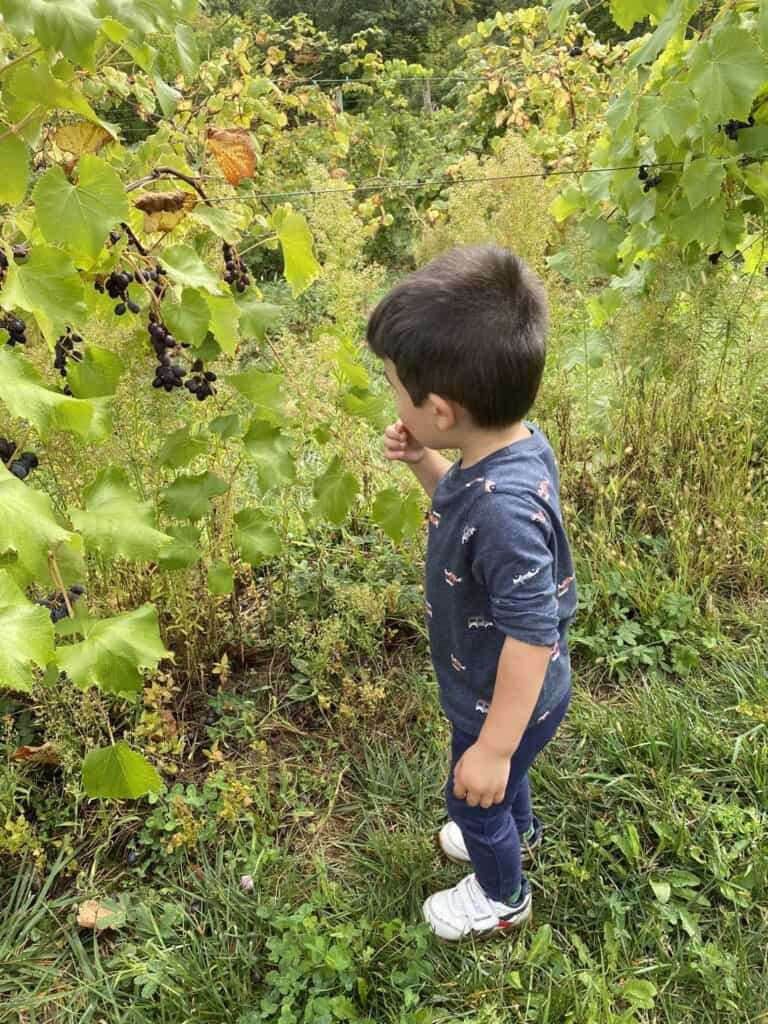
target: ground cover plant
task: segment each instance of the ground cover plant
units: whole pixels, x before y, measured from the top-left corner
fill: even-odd
[[[382,52],[371,30],[338,38],[301,15],[198,11],[196,2],[2,4],[0,83],[0,459],[0,889],[7,909],[0,930],[0,1021],[354,1021],[719,1022],[767,1020],[768,678],[765,667],[768,392],[765,217],[767,128],[766,5],[611,4],[618,32],[602,41],[563,5],[500,12],[454,35],[442,83],[431,53]],[[445,950],[419,924],[421,902],[436,880],[458,877],[437,855],[447,732],[433,690],[422,612],[425,501],[403,473],[383,463],[380,432],[392,416],[380,370],[361,342],[367,312],[392,279],[449,246],[492,238],[522,254],[546,280],[552,319],[547,375],[534,415],[559,453],[564,513],[576,557],[581,603],[572,634],[576,687],[572,714],[533,776],[546,842],[533,872],[534,923],[509,942]],[[431,98],[412,87],[433,76]]]

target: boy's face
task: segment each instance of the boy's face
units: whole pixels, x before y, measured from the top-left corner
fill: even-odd
[[[454,434],[457,421],[457,410],[454,404],[439,396],[432,394],[428,395],[423,404],[418,407],[414,405],[408,392],[400,380],[393,362],[386,357],[383,361],[385,375],[392,389],[399,418],[412,436],[421,444],[434,449],[454,447],[456,442]]]

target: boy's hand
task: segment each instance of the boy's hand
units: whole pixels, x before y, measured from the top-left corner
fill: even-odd
[[[420,462],[425,456],[426,448],[414,439],[400,419],[395,424],[389,425],[385,430],[385,454],[387,459],[401,461],[412,464]]]
[[[467,749],[456,765],[454,771],[454,796],[465,800],[470,807],[480,806],[486,808],[503,801],[510,772],[510,756],[498,754],[476,743]]]

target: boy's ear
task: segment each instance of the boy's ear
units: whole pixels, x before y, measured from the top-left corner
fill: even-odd
[[[434,393],[429,393],[426,397],[426,401],[432,409],[437,429],[442,430],[449,430],[454,427],[458,419],[458,409],[455,403]]]

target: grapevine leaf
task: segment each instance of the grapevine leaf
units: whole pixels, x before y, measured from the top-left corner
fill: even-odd
[[[57,664],[81,691],[94,684],[105,692],[120,694],[134,694],[142,688],[141,670],[154,670],[163,658],[173,658],[172,653],[166,650],[161,640],[156,606],[147,603],[136,610],[119,614],[106,619],[93,619],[84,624],[85,636],[83,640],[57,649]]]
[[[0,203],[14,205],[22,202],[26,193],[29,175],[29,151],[23,140],[16,135],[9,135],[0,142],[0,166],[2,170],[0,177]]]
[[[342,396],[338,403],[340,408],[352,416],[361,418],[365,420],[378,430],[383,429],[388,419],[389,397],[385,394],[376,394],[364,388],[352,388]]]
[[[245,508],[238,512],[234,518],[236,525],[233,538],[234,544],[244,561],[253,566],[261,565],[265,560],[278,554],[281,549],[281,541],[268,516],[260,510],[251,508]]]
[[[44,438],[54,429],[70,431],[85,439],[90,438],[95,412],[95,404],[91,401],[67,396],[51,390],[42,384],[38,371],[25,357],[5,347],[0,349],[0,398],[12,414],[31,423]]]
[[[21,584],[25,584],[31,579],[43,575],[49,549],[58,552],[59,547],[80,540],[56,522],[48,496],[28,486],[18,479],[0,464],[0,556],[4,565],[12,565],[12,574]]]
[[[0,686],[20,691],[32,692],[34,680],[32,664],[44,669],[54,654],[54,630],[49,611],[29,601],[18,585],[7,571],[0,571]]]
[[[88,549],[97,551],[107,558],[120,556],[133,561],[154,561],[167,547],[173,538],[157,529],[154,513],[151,504],[139,502],[131,489],[124,471],[114,466],[108,466],[99,472],[94,481],[84,492],[85,510],[70,508],[69,515],[77,530],[82,533]]]
[[[118,355],[107,349],[89,344],[83,351],[83,358],[80,362],[70,361],[67,367],[67,380],[74,397],[81,399],[108,397],[114,395],[119,380],[125,367]]]
[[[161,308],[163,321],[171,332],[178,340],[186,342],[196,347],[202,344],[208,330],[210,315],[209,309],[204,298],[195,288],[185,287],[182,292],[181,302],[173,302],[166,298],[163,302]]]
[[[127,217],[129,208],[124,189],[117,172],[98,156],[87,154],[79,158],[77,183],[73,184],[59,166],[52,167],[40,178],[33,192],[37,220],[44,238],[49,242],[61,245],[82,265],[89,266],[96,260],[111,228]]]
[[[234,575],[232,567],[226,563],[219,561],[210,566],[207,573],[207,578],[208,588],[211,594],[218,595],[228,595],[232,593],[234,588]]]
[[[706,110],[710,119],[745,118],[749,114],[755,94],[768,81],[768,63],[748,31],[733,24],[724,23],[715,26],[711,34],[705,42],[694,47],[690,68],[689,85]]]
[[[188,524],[170,526],[167,531],[173,538],[173,542],[159,558],[158,562],[163,569],[170,570],[186,569],[198,562],[202,556],[199,546],[200,540],[200,530],[194,526]]]
[[[240,417],[236,413],[217,416],[209,423],[208,428],[211,433],[219,436],[222,440],[226,440],[238,435],[241,433],[241,428]]]
[[[256,157],[250,134],[246,128],[241,127],[229,129],[209,128],[207,134],[207,145],[213,154],[219,166],[229,183],[235,188],[243,178],[252,177],[255,169]]]
[[[78,90],[70,88],[52,74],[47,64],[24,62],[9,72],[6,87],[10,95],[14,97],[16,102],[7,106],[10,117],[18,120],[21,116],[30,114],[34,107],[39,107],[44,96],[45,108],[70,110],[97,124],[107,127]],[[40,121],[47,115],[41,108]]]
[[[231,295],[219,296],[207,296],[206,300],[210,314],[210,330],[223,352],[230,356],[234,354],[239,342],[238,325],[240,310],[234,299]]]
[[[240,332],[245,339],[252,338],[263,343],[266,330],[278,323],[282,315],[282,307],[269,303],[261,301],[250,295],[238,300],[238,305],[240,309]]]
[[[249,400],[253,405],[257,417],[278,425],[284,422],[284,405],[285,401],[282,389],[283,379],[281,375],[253,369],[227,377],[227,381]]]
[[[192,247],[184,244],[178,244],[162,250],[162,262],[168,272],[168,276],[178,284],[195,288],[202,288],[216,295],[222,294],[215,273],[206,266]]]
[[[272,488],[277,488],[292,482],[295,478],[295,469],[288,439],[278,429],[268,422],[261,420],[253,420],[243,439],[244,446],[249,456],[256,464],[260,488],[265,492]]]
[[[162,501],[163,508],[170,515],[178,519],[197,520],[208,514],[210,499],[227,493],[228,485],[224,480],[209,470],[197,475],[180,475],[164,491]]]
[[[162,789],[163,783],[158,773],[141,754],[131,750],[125,740],[120,740],[113,747],[92,749],[88,752],[83,761],[81,782],[84,790],[90,798],[123,799],[134,799],[145,796],[149,792],[158,792]]]
[[[203,454],[207,451],[208,445],[205,439],[190,435],[188,426],[184,426],[171,433],[165,440],[158,454],[157,460],[159,465],[175,468],[179,468],[186,465],[196,457]]]
[[[23,266],[10,260],[3,292],[3,307],[8,308],[16,306],[34,315],[51,346],[64,331],[68,323],[77,328],[85,323],[87,310],[84,300],[83,284],[71,260],[62,250],[46,245],[35,245]]]
[[[726,197],[720,196],[714,202],[698,207],[694,212],[685,199],[681,199],[676,205],[673,212],[672,228],[675,238],[684,246],[696,241],[704,248],[708,248],[718,242],[723,226],[726,209]]]
[[[550,9],[549,22],[550,29],[553,34],[559,34],[563,31],[568,15],[570,9],[576,0],[552,0]]]
[[[313,495],[317,502],[317,507],[320,514],[332,522],[338,524],[342,522],[353,503],[355,497],[359,491],[359,484],[355,476],[344,470],[340,457],[336,454],[324,473],[313,482]]]
[[[236,214],[228,210],[198,202],[190,214],[191,218],[202,223],[212,231],[220,238],[230,240],[237,234],[240,222]]]
[[[195,34],[189,25],[177,24],[175,31],[175,44],[180,66],[186,78],[191,80],[195,75],[200,64],[199,52]]]
[[[658,141],[667,136],[675,140],[680,139],[695,125],[699,117],[701,107],[688,86],[682,83],[671,83],[665,90],[663,103],[657,96],[644,96],[640,98],[639,111],[644,128],[651,139]]]
[[[181,92],[164,81],[164,80],[159,74],[153,74],[152,78],[155,90],[160,107],[165,117],[171,117],[175,111],[178,104],[182,97]]]
[[[665,15],[654,32],[635,53],[628,64],[629,69],[634,69],[643,64],[653,61],[666,46],[675,33],[687,23],[687,19],[690,15],[685,0],[674,0],[667,10]]]
[[[302,293],[317,279],[322,270],[314,255],[312,245],[312,236],[306,221],[303,215],[284,209],[276,210],[271,219],[282,247],[284,262],[284,275],[290,286],[294,297]]]
[[[76,63],[86,68],[93,69],[93,50],[100,23],[94,15],[92,0],[4,0],[3,17],[16,35],[34,35],[47,50],[60,51]]]
[[[422,501],[416,489],[412,487],[404,496],[400,489],[393,487],[379,491],[373,505],[373,519],[396,544],[405,536],[410,536],[418,532],[424,521]]]
[[[611,14],[615,23],[627,33],[637,22],[642,22],[651,15],[658,20],[666,8],[666,4],[661,0],[654,0],[650,2],[646,0],[610,0],[610,6]]]
[[[685,169],[681,178],[682,188],[691,209],[694,210],[706,200],[713,198],[720,192],[720,187],[725,175],[725,170],[722,161],[716,160],[704,154],[690,163]]]

